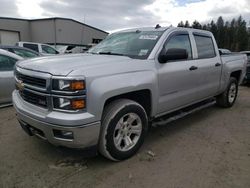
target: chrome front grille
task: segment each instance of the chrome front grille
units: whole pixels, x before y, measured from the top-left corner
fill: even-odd
[[[34,105],[48,109],[50,106],[49,102],[49,98],[48,96],[50,92],[48,85],[50,85],[50,79],[51,75],[44,73],[37,72],[31,71],[24,69],[18,68],[15,70],[16,88],[19,92],[19,93],[23,100]]]
[[[17,66],[15,72],[16,88],[17,92],[18,90],[19,95],[22,100],[39,107],[41,107],[50,111],[54,110],[61,111],[66,111],[66,110],[63,110],[55,108],[55,98],[60,98],[74,100],[72,99],[78,98],[85,99],[86,95],[85,90],[80,92],[76,91],[71,92],[67,91],[59,91],[53,90],[52,82],[54,79],[58,79],[60,78],[58,76],[54,77],[50,74],[36,71],[33,71],[25,69],[18,67]],[[67,110],[67,113],[68,112],[77,112],[80,110]],[[64,77],[60,77],[62,79],[72,79],[74,78]]]
[[[46,79],[44,79],[36,77],[25,75],[19,72],[16,72],[16,78],[20,81],[21,81],[25,84],[27,84],[33,86],[42,88],[46,88]]]
[[[19,93],[20,95],[25,101],[30,103],[36,105],[46,108],[48,107],[47,98],[46,96],[34,93],[27,90],[19,90]]]

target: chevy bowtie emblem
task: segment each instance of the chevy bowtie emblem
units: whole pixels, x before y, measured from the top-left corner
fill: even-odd
[[[16,85],[17,85],[18,90],[23,91],[24,89],[24,84],[22,80],[18,80]]]

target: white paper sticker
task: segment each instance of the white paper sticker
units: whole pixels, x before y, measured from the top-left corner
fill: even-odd
[[[148,49],[141,49],[138,55],[138,56],[142,56],[147,55],[148,51]]]
[[[156,35],[142,35],[138,38],[140,39],[147,40],[155,40],[159,37]]]

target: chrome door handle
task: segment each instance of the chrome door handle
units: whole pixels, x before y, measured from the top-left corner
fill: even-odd
[[[221,64],[220,63],[216,63],[215,66],[216,67],[221,66]]]
[[[191,66],[189,69],[190,71],[198,69],[199,68],[195,66]]]

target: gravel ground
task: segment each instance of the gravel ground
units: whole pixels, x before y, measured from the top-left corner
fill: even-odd
[[[236,188],[240,187],[245,188],[250,187],[250,88],[246,87],[240,87],[239,97],[234,106],[229,109],[221,109],[215,106],[200,111],[162,127],[152,128],[138,154],[128,160],[121,162],[111,162],[100,156],[89,157],[85,151],[55,147],[35,137],[29,137],[22,131],[15,117],[15,113],[13,107],[0,109],[0,187],[34,187],[38,188],[53,187],[108,187],[169,187],[174,188],[215,187]]]

